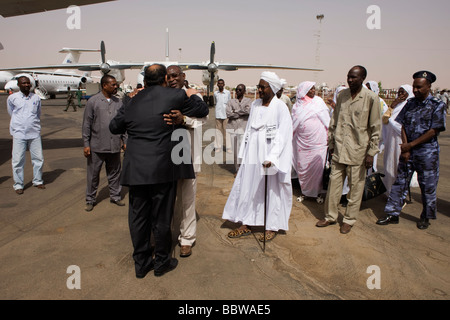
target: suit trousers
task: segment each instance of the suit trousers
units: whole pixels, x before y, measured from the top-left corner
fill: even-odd
[[[130,186],[129,191],[129,227],[134,250],[133,255],[136,273],[143,273],[148,270],[153,262],[155,270],[162,269],[169,265],[172,246],[172,240],[171,225],[173,214],[177,185],[177,181],[168,183],[137,186]],[[153,235],[155,245],[153,249],[151,243],[151,237]]]
[[[120,153],[103,153],[91,152],[91,155],[87,159],[87,179],[86,202],[89,203],[95,203],[100,179],[100,172],[104,162],[105,163],[110,195],[110,199],[114,201],[122,199],[120,194],[121,190],[120,182],[121,162]]]
[[[347,195],[348,204],[344,216],[343,222],[352,226],[353,226],[357,219],[358,213],[359,213],[364,189],[367,172],[365,165],[349,165],[338,163],[333,160],[331,166],[332,166],[327,194],[325,202],[325,219],[332,222],[336,222],[338,217],[338,207],[342,194],[345,178],[348,178],[349,191]]]

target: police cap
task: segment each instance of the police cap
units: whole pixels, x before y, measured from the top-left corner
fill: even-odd
[[[434,83],[437,79],[435,75],[431,72],[427,71],[418,71],[420,72],[416,72],[413,76],[413,79],[422,78],[424,78],[431,82],[429,83]]]

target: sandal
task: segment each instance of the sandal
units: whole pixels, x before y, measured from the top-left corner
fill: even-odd
[[[264,242],[264,234],[265,236],[265,241],[268,242],[272,240],[276,237],[277,233],[278,232],[268,231],[270,232],[266,232],[260,236],[259,240],[260,242]]]
[[[236,229],[228,233],[228,237],[231,238],[239,238],[245,236],[247,236],[251,234],[251,230],[247,228],[243,229]]]

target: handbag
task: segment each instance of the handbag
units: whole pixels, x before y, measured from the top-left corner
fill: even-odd
[[[322,182],[322,186],[323,190],[327,190],[329,182],[331,170],[331,162],[329,158],[329,149],[327,149],[327,153],[326,160],[323,172]]]
[[[376,197],[386,192],[387,190],[381,178],[385,176],[385,175],[381,173],[377,172],[373,172],[372,174],[367,176],[365,180],[365,185],[363,194],[362,201],[367,201]],[[374,171],[374,169],[371,170]]]

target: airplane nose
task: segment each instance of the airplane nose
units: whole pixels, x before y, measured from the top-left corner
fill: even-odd
[[[19,89],[15,81],[13,82],[9,81],[11,82],[8,82],[5,86],[5,90],[9,91],[10,90],[14,91],[15,92],[19,91]]]

